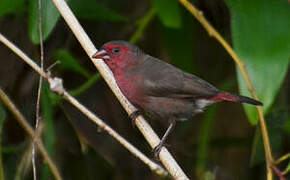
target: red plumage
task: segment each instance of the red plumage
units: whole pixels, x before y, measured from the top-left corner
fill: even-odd
[[[184,72],[165,62],[146,54],[137,47],[125,41],[112,41],[103,45],[103,47],[92,57],[97,58],[102,58],[111,70],[121,91],[128,99],[134,105],[143,113],[148,113],[152,118],[167,120],[171,123],[169,128],[163,137],[161,142],[156,149],[157,155],[159,152],[161,147],[170,131],[171,131],[176,120],[184,120],[192,118],[197,113],[202,112],[205,107],[216,102],[225,101],[229,101],[245,103],[256,105],[262,105],[262,103],[253,99],[244,96],[236,95],[220,91],[212,85],[205,81],[191,74]]]

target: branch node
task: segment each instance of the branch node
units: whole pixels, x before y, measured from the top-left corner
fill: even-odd
[[[51,90],[59,95],[63,95],[64,94],[64,90],[63,83],[61,78],[55,77],[53,78],[49,77],[48,80],[50,87]]]
[[[202,18],[203,16],[203,12],[202,11],[198,11],[199,14]]]

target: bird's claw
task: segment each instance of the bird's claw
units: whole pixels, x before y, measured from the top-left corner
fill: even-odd
[[[135,129],[136,125],[135,122],[137,117],[140,115],[141,115],[141,111],[137,110],[133,112],[129,115],[129,119],[131,120],[133,128],[134,127]]]
[[[163,147],[167,147],[168,144],[165,144],[161,142],[151,151],[154,153],[154,157],[159,160],[159,155],[162,148]]]
[[[154,156],[156,159],[159,159],[159,156],[161,149],[163,146],[160,142],[153,150]]]

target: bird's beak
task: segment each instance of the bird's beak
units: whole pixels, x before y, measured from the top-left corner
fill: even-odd
[[[98,51],[92,56],[92,58],[99,59],[109,60],[110,58],[110,57],[104,49],[102,49]]]

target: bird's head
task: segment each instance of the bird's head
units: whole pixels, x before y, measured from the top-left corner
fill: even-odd
[[[129,65],[133,65],[138,63],[138,58],[142,53],[142,52],[137,46],[133,45],[128,42],[124,41],[111,41],[104,44],[99,51],[95,53],[92,57],[98,59],[103,59],[104,61],[109,67],[113,72],[117,69],[125,68]]]

